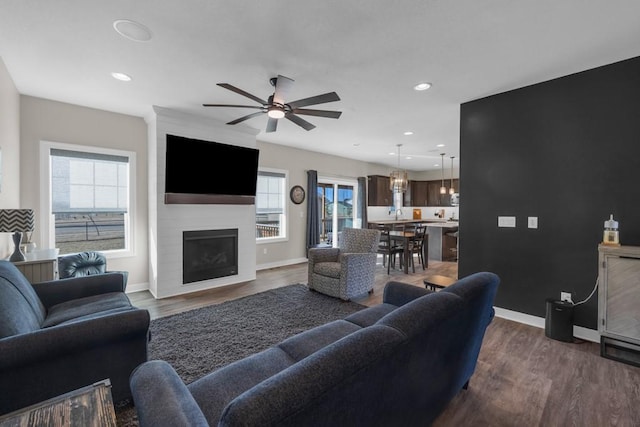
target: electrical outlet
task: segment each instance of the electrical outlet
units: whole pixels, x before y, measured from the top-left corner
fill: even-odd
[[[569,292],[561,292],[561,301],[566,302],[573,303],[572,298],[572,294]]]

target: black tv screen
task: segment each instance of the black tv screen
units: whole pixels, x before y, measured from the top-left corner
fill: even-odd
[[[165,203],[230,203],[251,204],[255,201],[259,153],[257,149],[166,134]]]

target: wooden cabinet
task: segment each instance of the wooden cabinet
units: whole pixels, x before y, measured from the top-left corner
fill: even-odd
[[[368,187],[367,192],[368,206],[393,206],[393,194],[390,188],[390,179],[388,176],[370,175],[368,178]]]
[[[433,180],[431,181],[427,181],[427,206],[451,206],[451,197],[449,193],[449,190],[451,186],[451,180],[445,180],[444,185],[446,189],[446,194],[440,194],[440,188],[442,184],[442,180]],[[456,192],[459,192],[459,179],[454,179],[453,182],[454,188]]]
[[[428,181],[410,181],[411,197],[411,206],[428,206]]]
[[[601,337],[601,355],[610,358],[634,364],[640,367],[640,322],[637,315],[640,304],[640,247],[630,246],[609,246],[600,244],[598,248],[599,254],[599,284],[598,327]]]
[[[440,192],[441,180],[433,180],[427,181],[411,180],[408,184],[408,188],[403,197],[403,206],[451,206],[451,198],[448,192],[451,185],[451,180],[445,180],[444,183],[447,190],[447,194],[441,195]],[[368,206],[393,206],[393,195],[390,189],[389,180],[389,176],[371,175],[368,178]],[[459,193],[459,179],[453,179],[454,189]]]

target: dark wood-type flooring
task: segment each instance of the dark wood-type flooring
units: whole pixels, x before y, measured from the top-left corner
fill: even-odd
[[[598,344],[589,342],[567,343],[547,338],[542,329],[496,317],[487,330],[477,367],[468,390],[461,391],[435,423],[435,427],[462,426],[575,426],[595,427],[606,426],[640,426],[640,368],[601,357]],[[307,283],[307,264],[301,264],[259,271],[255,280],[211,290],[157,300],[148,291],[129,294],[134,305],[150,310],[152,319],[230,300],[274,288],[296,283]],[[404,274],[401,269],[392,269],[388,276],[379,256],[374,293],[354,301],[370,306],[381,302],[384,285],[391,279],[423,286],[423,278],[432,273],[457,278],[457,263],[429,261],[428,269],[423,271],[421,265],[417,264],[415,273]]]

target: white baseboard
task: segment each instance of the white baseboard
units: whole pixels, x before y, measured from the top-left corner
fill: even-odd
[[[545,330],[545,318],[543,318],[514,311],[498,307],[495,307],[495,311],[496,317],[498,317],[540,328]],[[573,329],[575,337],[588,341],[599,343],[600,341],[600,336],[599,331],[574,325]]]
[[[280,267],[297,264],[304,262],[308,262],[308,258],[300,258],[296,259],[291,259],[272,263],[268,263],[264,264],[256,265],[256,271],[265,270],[267,269]]]
[[[147,282],[148,283],[128,284],[127,285],[125,293],[131,293],[143,291],[148,291],[149,289],[149,283]]]

